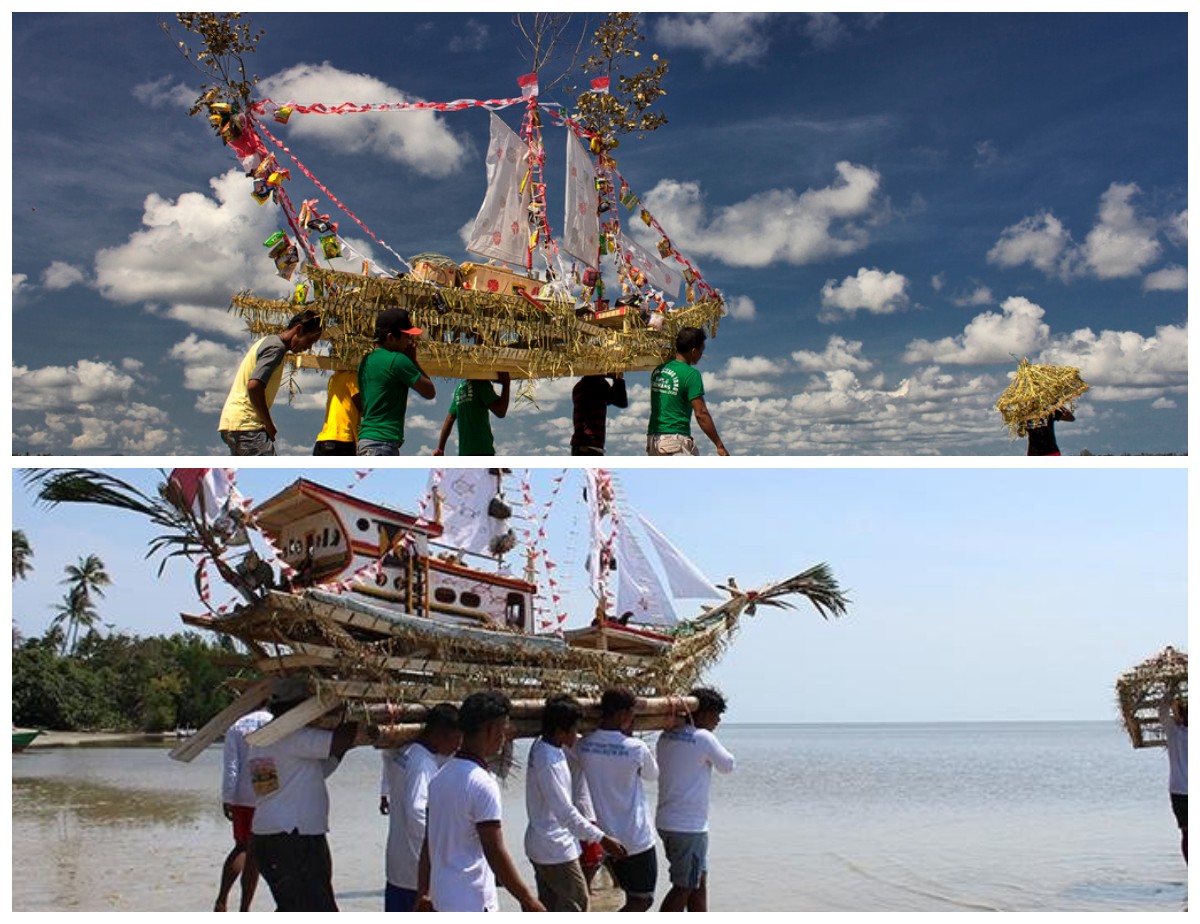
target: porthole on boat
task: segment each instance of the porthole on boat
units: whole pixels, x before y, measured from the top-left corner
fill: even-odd
[[[368,520],[364,518],[360,518],[356,520],[356,527],[360,532],[364,532],[368,530],[370,524]]]
[[[452,604],[456,602],[457,598],[457,594],[453,589],[446,587],[439,587],[434,590],[434,599],[438,602],[444,604]]]
[[[480,595],[473,592],[468,591],[462,593],[459,599],[462,606],[474,609],[478,609],[481,605],[482,601]]]

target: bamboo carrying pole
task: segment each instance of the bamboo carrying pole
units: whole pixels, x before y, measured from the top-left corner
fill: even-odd
[[[664,730],[676,726],[685,716],[698,709],[698,701],[693,697],[639,698],[632,731],[643,732]],[[421,735],[424,706],[408,705],[399,709],[409,721],[378,725],[373,740],[374,746],[383,749],[400,747],[417,739]],[[545,705],[543,701],[514,701],[510,718],[509,739],[531,738],[539,735],[541,728],[541,711]],[[599,700],[579,701],[585,710],[579,726],[580,733],[586,733],[598,727],[600,719]],[[374,707],[372,712],[378,711],[378,707]]]

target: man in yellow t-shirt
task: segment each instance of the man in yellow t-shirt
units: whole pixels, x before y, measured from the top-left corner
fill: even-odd
[[[356,445],[361,417],[361,401],[356,372],[342,370],[335,373],[328,382],[326,412],[324,427],[318,436],[313,451],[313,456],[356,456]]]
[[[288,352],[303,353],[319,340],[322,329],[321,319],[314,310],[306,309],[293,317],[282,332],[261,338],[247,352],[236,373],[220,418],[219,429],[222,438],[234,456],[275,455],[277,429],[272,419],[270,409],[282,380],[283,360]]]

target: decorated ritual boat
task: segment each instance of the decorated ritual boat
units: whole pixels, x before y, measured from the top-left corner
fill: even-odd
[[[319,353],[300,356],[299,366],[351,370],[374,345],[374,317],[388,307],[404,307],[422,331],[420,361],[427,374],[448,377],[491,377],[502,370],[519,379],[649,370],[672,356],[676,333],[685,326],[698,327],[714,337],[725,310],[722,294],[706,283],[695,263],[685,256],[617,169],[613,140],[583,126],[556,104],[539,100],[536,74],[519,79],[522,96],[482,100],[327,105],[255,100],[242,107],[211,92],[206,101],[214,127],[248,172],[250,196],[279,205],[283,227],[263,242],[281,277],[293,286],[290,299],[243,292],[233,298],[232,307],[256,335],[278,331],[301,305],[318,311],[326,324]],[[486,193],[465,249],[483,262],[459,262],[438,253],[401,257],[320,181],[276,134],[293,120],[418,111],[443,114],[485,108],[490,114]],[[565,187],[561,238],[552,232],[546,180],[546,126],[565,129]],[[363,262],[344,268],[355,255],[351,242],[339,235],[339,222],[321,209],[335,209],[390,255],[391,266]],[[330,200],[305,199],[297,209],[286,190],[294,172]],[[521,113],[518,134],[497,114],[511,107]],[[641,241],[622,223],[621,212],[631,215]],[[593,82],[593,94],[607,93],[604,80]]]
[[[433,470],[429,490],[416,513],[408,513],[302,478],[257,505],[240,498],[226,469],[173,471],[156,506],[158,522],[188,529],[185,548],[198,562],[197,585],[208,612],[183,614],[185,624],[235,638],[247,648],[241,698],[176,751],[189,760],[241,715],[266,701],[274,679],[304,677],[310,701],[255,733],[261,742],[345,707],[371,727],[371,739],[380,746],[415,735],[425,709],[436,702],[457,701],[480,689],[501,690],[519,704],[517,735],[536,734],[536,720],[546,695],[568,692],[592,706],[606,687],[625,686],[644,698],[643,710],[652,728],[682,707],[679,700],[721,655],[745,617],[760,607],[795,608],[789,597],[805,597],[824,618],[844,614],[848,602],[825,563],[754,591],[712,583],[652,523],[625,503],[613,472],[581,469],[588,527],[587,589],[596,606],[572,627],[565,593],[544,541],[547,511],[556,504],[566,473],[539,517],[527,482],[521,485],[519,505],[506,498],[506,469]],[[81,473],[67,471],[46,480],[42,499],[99,499],[96,490],[79,491]],[[236,599],[217,605],[210,564]],[[695,616],[680,618],[676,602],[706,599]],[[100,492],[111,502],[114,480],[106,476]]]

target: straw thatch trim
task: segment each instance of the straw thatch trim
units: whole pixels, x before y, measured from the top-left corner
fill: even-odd
[[[1124,726],[1129,735],[1134,748],[1158,747],[1165,746],[1165,734],[1160,717],[1160,707],[1167,705],[1178,696],[1187,701],[1187,654],[1168,646],[1163,651],[1121,675],[1116,682],[1118,705]]]
[[[407,309],[415,325],[425,330],[419,345],[419,362],[429,375],[455,378],[488,377],[505,370],[515,378],[546,378],[611,372],[650,370],[673,355],[675,336],[683,326],[699,327],[714,337],[725,307],[718,297],[665,313],[661,331],[648,326],[635,311],[622,331],[605,328],[576,317],[574,301],[545,299],[536,306],[519,296],[439,287],[407,277],[392,279],[362,276],[309,266],[304,270],[322,295],[307,305],[324,318],[323,351],[317,362],[302,361],[301,365],[332,369],[355,369],[363,354],[374,349],[374,321],[379,312],[393,306]],[[245,320],[254,335],[278,331],[298,309],[291,301],[263,299],[243,292],[232,299],[232,311]]]
[[[1082,379],[1078,368],[1030,364],[1027,359],[1021,359],[1014,378],[995,405],[1002,415],[1013,439],[1025,437],[1030,426],[1042,426],[1060,409],[1074,410],[1076,400],[1090,388]]]

